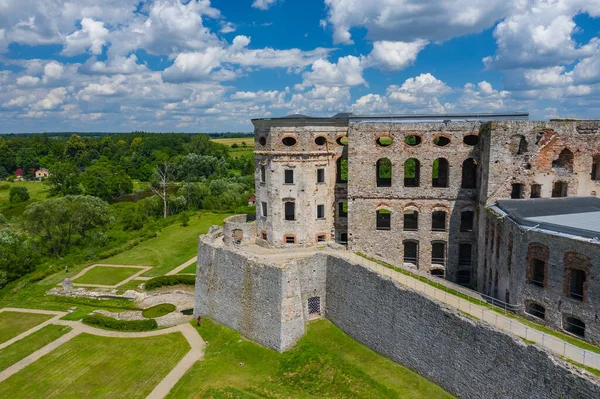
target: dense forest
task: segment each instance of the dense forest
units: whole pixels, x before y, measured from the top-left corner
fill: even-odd
[[[245,148],[254,138],[233,133],[224,135],[227,143],[234,137],[241,137],[240,144],[223,145],[202,134],[160,134],[136,132],[128,134],[41,134],[0,136],[0,199],[5,198],[4,202],[0,201],[0,287],[33,271],[33,278],[42,278],[64,263],[103,258],[125,246],[130,246],[156,235],[166,224],[179,223],[185,226],[191,215],[200,212],[255,212],[247,203],[254,190],[254,166],[251,147]]]

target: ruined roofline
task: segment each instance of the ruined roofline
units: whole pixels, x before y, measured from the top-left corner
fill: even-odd
[[[376,122],[408,123],[421,122],[439,122],[458,121],[477,122],[519,120],[525,121],[529,120],[529,112],[507,112],[505,113],[467,113],[445,114],[391,114],[357,115],[350,113],[339,113],[330,117],[314,117],[305,115],[295,114],[282,117],[270,118],[257,118],[251,120],[254,125],[263,123],[292,124],[296,125],[301,124],[324,124],[345,125],[349,123]]]

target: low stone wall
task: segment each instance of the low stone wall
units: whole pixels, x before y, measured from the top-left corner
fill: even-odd
[[[247,245],[255,243],[257,235],[256,223],[254,219],[244,214],[239,215],[235,215],[225,219],[223,228],[224,240],[225,244]]]
[[[329,257],[327,269],[327,317],[350,336],[379,353],[418,372],[457,396],[467,398],[587,398],[600,397],[600,384],[584,377],[576,370],[534,345],[527,345],[517,338],[501,332],[482,322],[469,318],[365,268],[335,257]]]

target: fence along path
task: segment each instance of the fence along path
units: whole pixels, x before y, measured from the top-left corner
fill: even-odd
[[[580,348],[554,336],[527,326],[519,321],[501,314],[486,307],[478,305],[413,278],[350,252],[335,251],[334,255],[365,267],[402,284],[474,317],[482,320],[500,329],[540,345],[554,353],[586,366],[600,370],[600,355],[594,352]]]

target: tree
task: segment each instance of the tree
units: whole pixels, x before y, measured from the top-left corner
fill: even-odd
[[[30,196],[26,187],[18,186],[12,186],[10,190],[9,197],[10,203],[13,204],[21,203],[29,200]]]
[[[25,234],[12,230],[9,229],[0,231],[0,252],[3,256],[0,256],[0,289],[7,283],[16,279],[34,270],[37,258],[36,254],[30,241]]]
[[[80,177],[81,173],[77,167],[71,163],[66,161],[64,162],[58,162],[52,165],[49,170],[49,176],[44,183],[51,187],[49,188],[52,195],[72,195],[81,193],[80,182]]]
[[[176,171],[174,165],[168,162],[164,162],[163,164],[157,166],[153,179],[149,186],[152,191],[162,199],[163,203],[163,218],[167,218],[168,208],[168,195],[167,191],[170,183]]]
[[[92,195],[108,201],[133,191],[133,183],[131,179],[120,167],[110,164],[108,160],[104,159],[100,159],[94,164],[86,169],[81,178],[81,182],[87,195]]]
[[[79,195],[62,197],[33,203],[28,206],[23,215],[25,229],[38,237],[41,245],[57,258],[68,252],[73,242],[74,235],[79,234],[83,240],[90,231],[105,228],[109,222],[109,208],[107,203],[97,197]]]
[[[0,230],[4,227],[9,225],[8,221],[5,216],[1,213],[0,214]]]
[[[25,148],[20,149],[17,153],[16,159],[17,163],[17,167],[22,169],[25,175],[29,175],[32,174],[32,169],[38,168],[39,164],[36,151],[32,148],[25,147]]]

